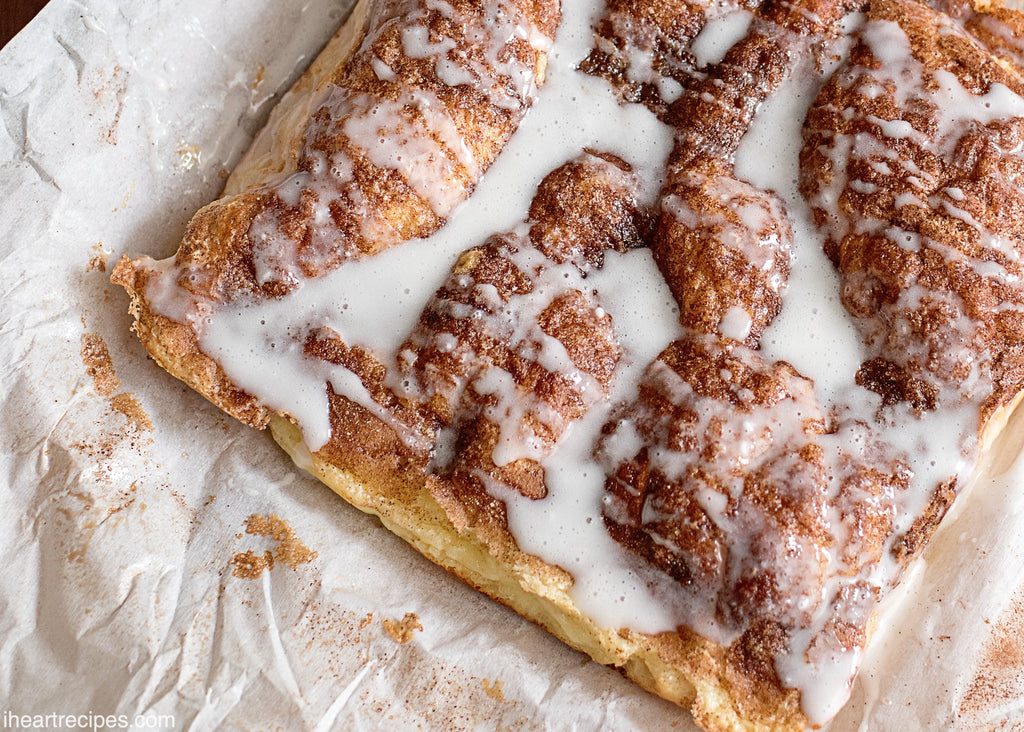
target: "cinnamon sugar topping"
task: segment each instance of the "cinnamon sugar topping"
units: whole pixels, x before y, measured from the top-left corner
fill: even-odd
[[[94,333],[87,333],[82,336],[81,355],[88,376],[92,378],[94,388],[99,395],[107,399],[112,410],[125,416],[134,429],[146,431],[152,431],[153,425],[149,416],[135,395],[128,392],[115,393],[122,385],[116,374],[108,348],[102,336]]]

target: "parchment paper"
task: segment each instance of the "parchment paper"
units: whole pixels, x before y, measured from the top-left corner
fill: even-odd
[[[108,282],[109,268],[122,253],[169,256],[194,210],[213,198],[273,104],[341,22],[351,0],[91,0],[54,0],[0,55],[0,359],[3,363],[0,413],[0,727],[17,715],[89,715],[94,727],[209,729],[692,729],[687,713],[648,694],[459,583],[293,466],[267,436],[238,425],[155,366],[129,331],[126,296]],[[998,451],[997,479],[983,479],[941,534],[894,614],[896,625],[880,630],[852,699],[832,729],[991,728],[1022,718],[1024,652],[1012,641],[1024,630],[1021,519],[1024,467],[1013,463],[1020,441],[1009,440]]]

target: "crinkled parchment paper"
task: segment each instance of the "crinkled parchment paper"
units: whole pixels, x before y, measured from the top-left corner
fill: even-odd
[[[351,0],[91,0],[56,0],[0,53],[0,289],[0,396],[0,715],[119,715],[139,725],[173,721],[176,729],[565,729],[689,729],[686,714],[561,645],[550,636],[459,583],[295,468],[267,436],[238,425],[157,368],[128,330],[127,297],[108,282],[108,269],[122,253],[171,255],[192,212],[213,197],[275,101],[339,25]],[[1024,653],[1015,642],[1024,630],[1020,525],[1024,468],[1012,465],[1020,443],[1009,440],[998,452],[997,479],[984,478],[935,543],[889,627],[881,631],[848,707],[831,729],[894,729],[995,725],[1022,715]]]

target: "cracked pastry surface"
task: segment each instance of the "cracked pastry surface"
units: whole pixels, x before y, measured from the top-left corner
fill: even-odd
[[[271,430],[296,461],[446,568],[647,688],[684,706],[707,729],[797,729],[826,723],[844,701],[883,600],[922,551],[1021,392],[1022,317],[1019,138],[1024,124],[1017,14],[1005,8],[910,0],[730,3],[578,2],[555,3],[409,1],[365,4],[290,99],[228,186],[229,195],[196,214],[173,261],[123,260],[113,277],[132,294],[137,331],[158,362],[244,422]],[[530,128],[533,113],[584,127],[589,103],[609,118],[588,138]],[[524,185],[473,195],[494,177],[515,179],[517,155],[542,159]],[[462,209],[496,222],[475,239],[460,232]]]

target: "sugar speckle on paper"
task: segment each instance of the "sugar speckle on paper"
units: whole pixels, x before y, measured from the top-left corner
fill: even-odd
[[[976,721],[980,725],[997,717],[1001,708],[1021,698],[1024,693],[1024,622],[1024,588],[1021,588],[998,620],[992,623],[992,632],[980,656],[974,676],[968,686],[959,710],[959,716]]]

